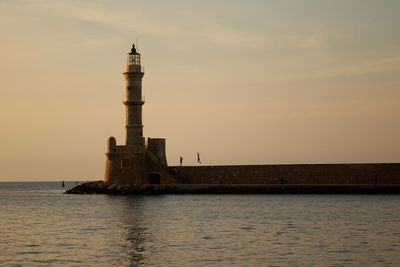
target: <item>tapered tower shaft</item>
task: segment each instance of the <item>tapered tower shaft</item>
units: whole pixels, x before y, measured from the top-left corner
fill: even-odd
[[[136,50],[134,44],[131,50],[127,57],[127,63],[126,70],[124,73],[126,84],[125,89],[126,95],[124,103],[126,108],[126,146],[130,147],[130,148],[133,153],[145,153],[145,139],[143,136],[142,111],[142,107],[144,103],[144,100],[142,96],[142,79],[145,74],[140,62],[140,54]]]

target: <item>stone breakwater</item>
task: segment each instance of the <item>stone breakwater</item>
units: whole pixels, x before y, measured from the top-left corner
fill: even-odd
[[[70,189],[65,192],[67,194],[109,194],[116,195],[137,194],[157,194],[157,188],[153,186],[147,185],[137,185],[119,184],[107,183],[101,180],[99,181],[94,181],[85,183],[74,187],[74,188]]]
[[[288,184],[283,185],[273,184],[239,184],[224,185],[208,184],[163,184],[133,185],[109,184],[102,181],[95,181],[79,185],[65,192],[67,194],[99,194],[122,195],[141,195],[164,194],[400,194],[400,184],[390,185],[374,185],[366,184],[348,185],[327,184],[323,185],[317,184],[304,185]]]
[[[400,163],[365,163],[363,164],[282,164],[262,165],[200,166],[168,167],[171,172],[175,174],[177,180],[181,184],[302,184],[306,185],[321,184],[351,185],[368,184],[380,184],[385,185],[396,184],[400,184]],[[169,182],[163,182],[161,178],[161,182],[166,184]]]

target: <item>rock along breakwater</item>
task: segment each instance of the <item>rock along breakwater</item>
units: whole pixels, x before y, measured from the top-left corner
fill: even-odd
[[[157,184],[135,185],[111,184],[100,181],[94,181],[79,185],[64,192],[67,194],[99,194],[122,195],[143,195],[166,194],[400,194],[400,184],[373,185],[369,184],[340,185],[336,184],[309,184],[305,185],[293,184]]]

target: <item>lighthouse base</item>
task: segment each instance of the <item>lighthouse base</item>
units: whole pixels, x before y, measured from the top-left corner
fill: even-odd
[[[112,184],[139,185],[148,184],[165,184],[178,183],[172,170],[168,168],[165,153],[165,139],[159,138],[149,138],[149,145],[147,149],[142,151],[136,150],[132,147],[124,145],[120,146],[116,145],[115,138],[111,137],[108,142],[108,146],[106,156],[105,173],[104,182]]]
[[[114,153],[107,155],[105,171],[105,181],[109,183],[126,184],[146,184],[145,173],[145,159],[144,154],[124,153]]]

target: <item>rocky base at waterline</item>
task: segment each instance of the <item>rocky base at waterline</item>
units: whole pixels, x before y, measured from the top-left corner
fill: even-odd
[[[388,185],[358,184],[359,185],[319,184],[230,184],[158,184],[136,185],[109,184],[102,181],[94,181],[79,185],[64,192],[67,194],[100,194],[121,195],[172,194],[400,194],[400,184]]]

